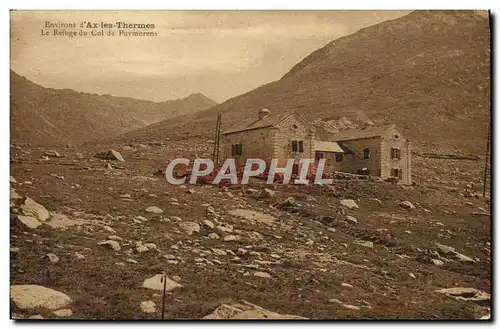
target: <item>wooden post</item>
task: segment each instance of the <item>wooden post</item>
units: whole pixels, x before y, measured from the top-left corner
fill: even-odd
[[[166,292],[166,274],[167,273],[163,272],[161,280],[163,283],[163,288],[162,305],[162,320],[164,320],[165,310]]]

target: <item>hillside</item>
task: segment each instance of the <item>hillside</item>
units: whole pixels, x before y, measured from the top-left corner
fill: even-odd
[[[223,112],[223,129],[256,114],[259,108],[269,108],[273,113],[296,109],[309,119],[327,118],[332,119],[344,117],[356,123],[370,119],[377,124],[396,123],[412,138],[417,149],[453,151],[480,154],[484,152],[489,118],[490,78],[490,26],[487,12],[457,11],[415,11],[403,17],[365,28],[353,34],[333,41],[304,59],[279,80],[260,87],[202,112],[160,122],[124,135],[129,139],[159,139],[167,135],[179,138],[192,135],[212,136],[217,113]]]
[[[186,98],[158,103],[130,98],[83,93],[68,89],[54,89],[42,87],[11,71],[11,142],[27,142],[35,144],[50,144],[74,142],[82,142],[113,137],[130,130],[137,129],[158,121],[188,113],[193,113],[207,108],[217,103],[201,94],[192,94]]]

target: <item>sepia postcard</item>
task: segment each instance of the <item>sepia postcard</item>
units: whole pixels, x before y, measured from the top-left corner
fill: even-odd
[[[491,320],[491,57],[491,16],[488,10],[342,11],[338,10],[194,11],[10,10],[10,313],[13,320],[295,320]]]

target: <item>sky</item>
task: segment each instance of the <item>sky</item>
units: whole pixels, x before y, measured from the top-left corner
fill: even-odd
[[[217,102],[221,102],[265,84],[279,79],[295,65],[311,53],[337,38],[353,33],[362,28],[408,14],[410,11],[11,11],[11,69],[30,80],[45,87],[56,88],[68,88],[83,92],[124,96],[155,101],[162,101],[181,98],[193,93],[201,93]],[[124,22],[134,24],[154,24],[154,29],[120,29],[126,32],[154,32],[157,36],[118,36],[120,28],[113,27],[114,36],[102,36],[68,36],[62,30],[79,32],[81,22],[108,23]],[[46,23],[75,23],[75,28],[45,27]],[[101,28],[84,29],[88,34],[92,30],[99,32]],[[59,35],[54,35],[54,29],[60,31]]]

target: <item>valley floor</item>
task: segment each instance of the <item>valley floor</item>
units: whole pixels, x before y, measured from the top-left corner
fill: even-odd
[[[17,182],[11,186],[21,197],[28,196],[43,206],[62,223],[58,229],[45,224],[30,230],[16,219],[19,201],[13,200],[11,211],[11,285],[34,284],[60,291],[72,298],[71,319],[161,319],[161,292],[140,287],[144,280],[165,271],[168,277],[183,286],[167,292],[165,315],[166,319],[199,319],[211,313],[221,304],[244,300],[271,311],[314,319],[478,319],[489,312],[489,298],[455,298],[436,291],[445,288],[473,288],[489,294],[491,272],[489,199],[480,196],[480,164],[464,162],[436,163],[445,160],[415,159],[416,186],[406,187],[372,181],[338,180],[331,186],[269,186],[256,182],[250,186],[232,186],[227,188],[205,185],[170,186],[163,176],[153,174],[167,159],[180,154],[201,156],[210,150],[209,144],[193,147],[187,142],[167,142],[147,145],[111,145],[125,157],[125,162],[104,161],[93,157],[96,152],[108,149],[110,145],[98,144],[56,149],[63,157],[43,157],[46,149],[20,145],[11,147],[11,174]],[[59,317],[46,308],[24,309],[12,301],[13,317],[22,318],[39,315],[45,318]],[[353,199],[360,209],[346,209],[346,216],[339,214],[340,200]],[[142,301],[153,301],[155,306],[147,314],[140,307]],[[117,241],[121,249],[116,251],[99,241]],[[399,204],[404,201],[410,201],[416,209],[406,209]],[[162,213],[145,212],[152,205],[162,209]],[[251,210],[256,213],[235,213],[237,209]],[[59,259],[53,262],[47,257],[50,252]]]

